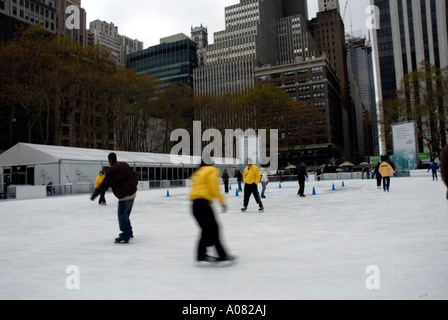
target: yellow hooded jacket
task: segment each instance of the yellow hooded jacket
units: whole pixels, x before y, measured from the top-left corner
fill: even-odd
[[[192,175],[190,179],[192,180],[191,189],[189,197],[191,201],[198,199],[206,199],[211,203],[216,197],[223,206],[225,204],[225,200],[223,196],[220,191],[219,184],[219,171],[217,168],[210,166],[203,166]]]
[[[243,175],[245,185],[246,184],[257,184],[260,182],[261,176],[259,168],[256,165],[252,164],[252,165],[245,167]]]
[[[390,172],[393,172],[395,175],[395,173],[394,169],[390,166],[390,164],[386,162],[383,162],[380,164],[379,171],[382,177],[390,177]]]
[[[104,180],[105,179],[105,175],[101,175],[103,176],[98,176],[95,181],[94,187],[97,188],[99,187]]]

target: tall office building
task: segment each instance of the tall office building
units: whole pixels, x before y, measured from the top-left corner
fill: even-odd
[[[283,17],[285,17],[299,15],[303,16],[307,21],[308,19],[308,8],[307,1],[297,0],[282,0],[282,5]]]
[[[208,95],[218,95],[243,91],[254,86],[255,68],[264,65],[276,65],[280,63],[278,24],[280,19],[293,16],[307,16],[307,7],[306,0],[241,0],[240,3],[225,8],[225,30],[214,33],[214,43],[206,49],[205,64],[196,69],[194,73],[194,87],[197,95],[201,96]],[[288,21],[284,21],[285,26]]]
[[[398,88],[404,75],[417,69],[423,60],[441,68],[448,66],[447,0],[399,0],[395,1],[371,0],[371,4],[379,8],[376,12],[379,18],[376,22],[378,29],[373,30],[374,48],[376,55],[375,60],[377,85],[377,89],[379,97],[378,110],[382,115],[385,102],[393,98]],[[382,153],[386,151],[385,132],[380,127],[380,145]]]
[[[183,34],[178,34],[172,36],[160,39],[160,44],[148,48],[144,50],[133,53],[127,56],[128,61],[127,66],[134,69],[139,74],[145,74],[151,76],[160,78],[166,87],[172,84],[179,84],[184,83],[193,87],[193,71],[197,66],[197,60],[196,43],[187,36]]]
[[[376,100],[373,63],[372,47],[371,42],[364,37],[356,36],[349,36],[346,41],[347,49],[347,57],[355,80],[359,89],[359,93],[365,108],[365,116],[366,120],[370,119],[371,121],[366,122],[365,124],[369,132],[365,132],[365,137],[369,139],[365,140],[366,151],[368,155],[379,155],[378,132],[378,125],[376,120],[377,116],[376,109]]]
[[[310,31],[318,45],[320,51],[325,53],[329,61],[331,66],[336,72],[340,80],[341,96],[343,108],[342,109],[343,117],[344,140],[345,154],[343,158],[353,160],[359,157],[357,150],[358,138],[363,136],[356,131],[356,107],[352,105],[352,100],[350,96],[350,90],[347,61],[347,53],[345,47],[345,27],[339,12],[335,9],[323,11],[319,12],[309,23]]]

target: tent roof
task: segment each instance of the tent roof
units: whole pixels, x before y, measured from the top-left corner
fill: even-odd
[[[90,163],[94,162],[101,163],[101,162],[108,163],[108,156],[110,152],[115,152],[119,161],[126,162],[130,164],[142,165],[175,166],[183,167],[182,163],[190,165],[199,165],[201,161],[201,157],[180,156],[165,154],[129,152],[104,150],[56,146],[19,143],[0,155],[0,166],[16,166],[40,164],[46,164],[62,162],[81,162]],[[228,164],[240,164],[240,161],[236,159],[223,159],[214,158],[215,164],[219,165]]]

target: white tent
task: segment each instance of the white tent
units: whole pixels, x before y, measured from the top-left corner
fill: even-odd
[[[0,155],[0,175],[11,176],[13,184],[31,184],[38,185],[51,183],[61,185],[69,183],[89,182],[93,183],[99,171],[108,166],[108,156],[110,152],[115,152],[119,161],[126,162],[137,170],[142,181],[157,180],[164,180],[187,179],[191,173],[200,163],[201,157],[180,156],[167,154],[128,152],[68,147],[19,143]],[[223,169],[234,169],[239,165],[239,161],[235,159],[226,159],[214,159],[215,164]]]

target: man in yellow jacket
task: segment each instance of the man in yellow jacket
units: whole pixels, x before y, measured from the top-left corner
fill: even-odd
[[[199,266],[216,265],[224,266],[232,264],[235,258],[227,254],[220,241],[219,226],[215,218],[211,205],[214,199],[218,199],[222,206],[224,213],[227,209],[225,199],[220,191],[219,180],[219,170],[216,168],[202,161],[201,167],[191,176],[192,183],[189,198],[193,203],[193,214],[202,231],[197,250],[197,260]],[[219,257],[207,256],[207,247],[215,246],[217,252]]]
[[[263,212],[264,210],[263,204],[260,197],[258,190],[258,185],[261,179],[260,171],[258,167],[252,163],[252,161],[249,157],[246,161],[246,167],[243,174],[244,188],[244,200],[243,207],[241,211],[246,213],[250,197],[253,194],[256,201],[259,206],[259,212]]]
[[[383,160],[379,167],[379,173],[381,174],[383,181],[383,186],[384,192],[389,192],[390,184],[390,172],[393,172],[391,173],[396,174],[395,170],[392,167],[386,160],[385,158],[381,159]]]
[[[99,187],[101,185],[105,178],[104,172],[102,171],[100,171],[99,174],[100,175],[96,178],[94,186],[96,191]],[[99,203],[99,205],[106,205],[105,195],[105,191],[100,194]]]

